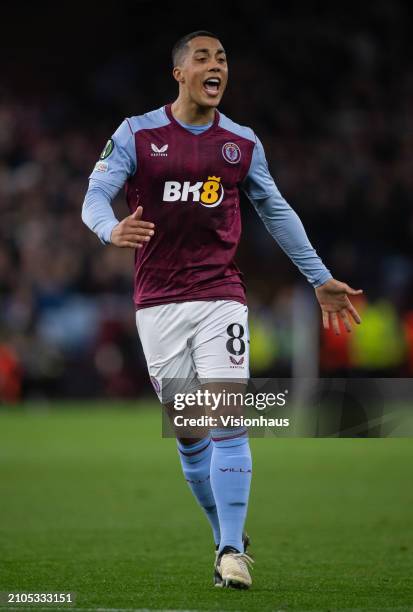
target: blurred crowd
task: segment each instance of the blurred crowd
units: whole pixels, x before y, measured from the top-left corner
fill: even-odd
[[[413,229],[413,61],[408,52],[409,37],[403,2],[378,2],[363,8],[358,25],[331,15],[271,14],[264,21],[247,14],[247,3],[240,2],[236,28],[224,13],[219,32],[228,51],[231,84],[221,109],[237,122],[252,126],[263,142],[272,173],[281,191],[300,216],[315,247],[335,277],[365,291],[359,305],[364,322],[355,335],[338,337],[320,331],[319,371],[323,375],[411,376],[413,372],[413,290],[412,257]],[[87,74],[87,88],[17,93],[12,78],[0,85],[0,306],[0,399],[6,402],[39,397],[134,397],[148,390],[146,367],[138,341],[131,298],[133,253],[104,245],[81,223],[80,212],[90,173],[105,142],[125,116],[144,113],[173,99],[175,91],[166,59],[164,71],[153,73],[129,49],[115,50]],[[289,375],[294,356],[292,303],[295,287],[306,282],[266,233],[248,200],[242,199],[244,233],[237,260],[246,278],[251,315],[251,370],[257,376]],[[154,40],[147,52],[167,56],[170,48]],[[121,193],[113,206],[120,217],[128,214]],[[177,36],[186,32],[176,27]]]

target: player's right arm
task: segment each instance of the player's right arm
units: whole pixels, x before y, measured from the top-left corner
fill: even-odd
[[[106,145],[89,179],[89,185],[82,208],[82,220],[99,238],[105,244],[113,244],[118,247],[141,248],[145,242],[149,241],[154,232],[154,224],[141,220],[143,210],[140,205],[131,215],[120,221],[116,218],[112,206],[112,202],[129,177],[136,172],[137,165],[134,136],[127,118],[116,131]]]

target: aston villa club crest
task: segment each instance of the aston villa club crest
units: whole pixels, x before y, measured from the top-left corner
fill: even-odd
[[[225,160],[231,164],[235,164],[239,162],[241,158],[241,153],[240,149],[237,144],[232,142],[228,142],[223,145],[222,150],[222,154]]]

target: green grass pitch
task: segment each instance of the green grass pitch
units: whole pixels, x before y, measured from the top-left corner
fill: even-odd
[[[0,591],[72,591],[77,593],[76,609],[104,609],[284,611],[368,610],[372,611],[413,611],[413,443],[411,439],[256,439],[251,441],[254,461],[253,483],[247,527],[252,539],[251,553],[256,558],[253,589],[245,592],[212,588],[213,548],[208,524],[182,478],[174,440],[161,438],[160,410],[155,404],[140,405],[108,404],[101,410],[92,404],[66,405],[33,409],[11,409],[0,412]]]

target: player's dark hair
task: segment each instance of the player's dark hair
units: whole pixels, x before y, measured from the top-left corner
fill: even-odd
[[[182,37],[177,41],[173,47],[172,52],[172,62],[174,67],[181,61],[183,53],[188,43],[193,39],[200,36],[208,37],[213,38],[219,40],[219,37],[213,33],[205,30],[199,30],[188,34]]]

